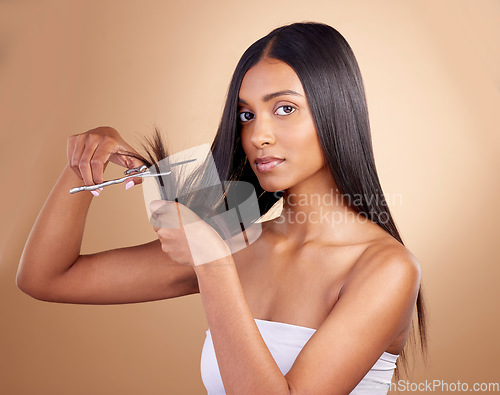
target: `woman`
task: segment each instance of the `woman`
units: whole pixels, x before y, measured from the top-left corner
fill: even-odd
[[[315,23],[303,23],[280,27],[255,43],[244,53],[233,75],[222,119],[211,150],[221,179],[248,181],[255,186],[263,214],[282,196],[284,209],[279,217],[263,223],[259,239],[231,256],[218,233],[202,223],[196,229],[198,240],[218,251],[218,259],[197,265],[190,254],[183,228],[169,229],[155,223],[158,239],[148,244],[80,256],[80,245],[91,194],[69,195],[67,191],[82,179],[87,186],[102,182],[104,169],[110,161],[130,169],[144,162],[113,128],[98,128],[68,139],[68,163],[41,212],[25,247],[18,274],[18,287],[34,297],[42,300],[76,303],[128,303],[164,299],[200,292],[209,326],[202,356],[202,377],[209,393],[302,394],[386,393],[397,360],[411,332],[413,315],[416,304],[422,344],[426,345],[419,264],[403,245],[382,194],[373,159],[367,109],[362,81],[355,57],[345,39],[332,27]],[[186,206],[165,201],[160,215],[184,219],[193,214]]]

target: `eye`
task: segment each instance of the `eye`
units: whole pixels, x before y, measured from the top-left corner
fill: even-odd
[[[295,112],[296,109],[293,106],[287,105],[283,106],[281,106],[276,110],[275,114],[283,116],[288,115],[294,112]]]
[[[239,115],[240,122],[244,123],[250,121],[254,116],[255,115],[250,112],[240,112]]]

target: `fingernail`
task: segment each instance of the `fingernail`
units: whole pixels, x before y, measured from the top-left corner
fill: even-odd
[[[103,190],[102,186],[101,188],[99,188],[100,191],[104,191]]]
[[[134,186],[134,181],[131,180],[129,181],[125,184],[125,189],[127,190]]]
[[[94,196],[99,196],[99,192],[97,190],[94,190],[90,191]]]

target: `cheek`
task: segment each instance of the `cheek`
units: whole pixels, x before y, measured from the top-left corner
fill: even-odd
[[[287,127],[283,134],[284,138],[282,140],[288,147],[293,148],[296,153],[298,148],[301,148],[297,151],[303,155],[312,156],[316,156],[321,150],[319,140],[314,124],[310,119],[306,118]]]
[[[244,151],[248,158],[251,148],[251,144],[249,136],[249,133],[245,131],[242,129],[240,133],[240,143]]]
[[[291,138],[287,141],[289,152],[293,152],[293,157],[289,157],[295,165],[300,165],[300,172],[310,173],[318,170],[325,166],[324,155],[315,129],[310,125],[307,126],[309,127],[301,129],[298,133],[293,135],[296,138]]]

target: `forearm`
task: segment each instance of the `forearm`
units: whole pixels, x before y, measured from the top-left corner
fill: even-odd
[[[69,189],[75,186],[82,185],[82,181],[66,166],[51,192],[39,214],[27,241],[21,258],[17,280],[20,287],[32,287],[63,273],[78,259],[79,255],[87,213],[92,197],[90,193],[69,194]]]
[[[227,394],[289,394],[289,388],[286,380],[273,358],[260,334],[244,295],[234,262],[230,256],[214,262],[195,267],[201,296],[211,333],[219,367]]]

